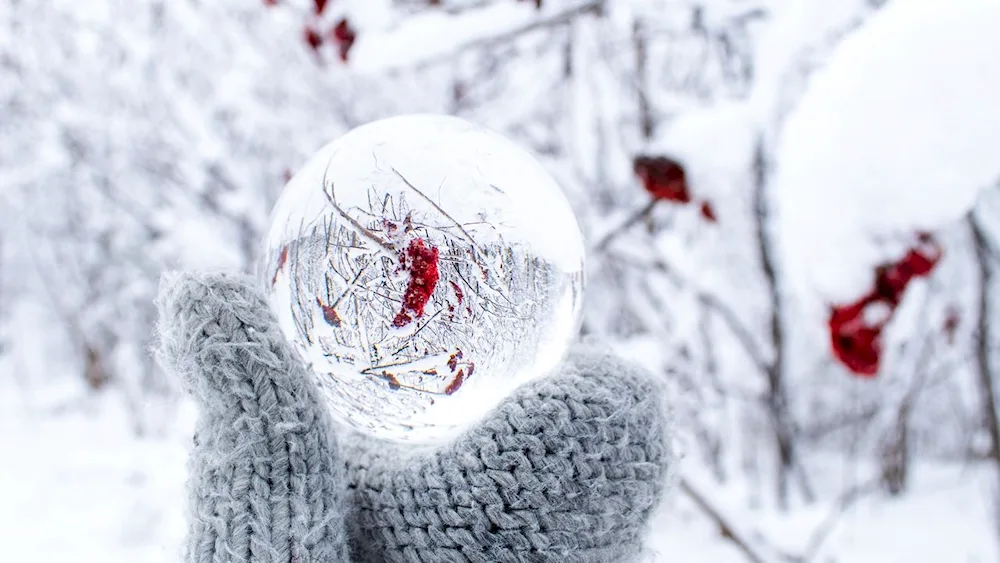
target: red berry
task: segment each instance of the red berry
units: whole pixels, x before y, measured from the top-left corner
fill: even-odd
[[[304,31],[304,38],[307,44],[313,51],[317,51],[323,42],[323,38],[315,28],[311,27],[306,27]]]
[[[881,333],[902,300],[907,287],[914,278],[926,276],[930,274],[944,252],[930,234],[921,234],[918,238],[918,247],[910,250],[897,262],[879,265],[876,269],[875,286],[863,297],[854,303],[835,307],[831,312],[828,322],[832,348],[835,356],[855,374],[872,378],[878,371],[882,346]],[[945,326],[946,335],[954,331],[957,321],[957,314],[952,327],[947,319]],[[882,312],[878,319],[870,320],[872,312]],[[875,311],[874,307],[882,307],[883,311]]]
[[[357,37],[356,32],[350,25],[346,18],[342,18],[335,26],[332,33],[333,38],[338,46],[338,55],[342,62],[347,62],[350,51]]]
[[[914,276],[924,276],[929,275],[939,259],[939,256],[929,255],[919,250],[914,249],[909,251],[904,260],[907,266]]]
[[[874,302],[871,296],[866,297],[850,305],[834,307],[828,321],[832,351],[839,360],[855,374],[866,377],[874,377],[878,372],[882,345],[881,340],[881,332],[884,325],[871,326],[865,322],[864,315],[866,308]]]
[[[876,376],[879,370],[882,347],[881,336],[881,331],[873,328],[862,328],[856,331],[845,333],[832,334],[832,343],[834,351],[838,359],[855,374],[862,377],[871,378]]]
[[[894,306],[898,304],[902,299],[902,295],[913,276],[912,272],[909,267],[904,264],[888,264],[876,267],[876,276],[874,296]]]
[[[707,221],[713,223],[717,223],[717,217],[715,213],[713,208],[709,202],[706,201],[701,203],[700,209],[700,213],[703,218]]]
[[[943,329],[949,344],[954,344],[955,334],[960,323],[960,315],[957,308],[953,305],[949,306],[944,320]]]
[[[691,199],[686,181],[685,171],[679,163],[667,157],[657,157],[639,156],[634,159],[633,170],[643,183],[643,187],[656,199],[672,201],[678,203],[689,203]]]
[[[457,302],[460,306],[463,302],[464,298],[464,293],[461,287],[455,282],[451,281],[450,283],[456,296]]]

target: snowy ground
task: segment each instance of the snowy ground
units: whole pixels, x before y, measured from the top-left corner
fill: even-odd
[[[0,439],[5,453],[0,458],[0,482],[4,483],[0,506],[0,544],[5,546],[4,561],[153,562],[177,561],[184,531],[183,512],[186,444],[194,416],[188,405],[181,409],[176,430],[169,438],[133,438],[124,412],[113,397],[62,400],[59,391],[26,391],[0,381]],[[990,525],[989,510],[993,474],[987,466],[925,465],[916,473],[914,491],[898,502],[879,498],[860,502],[839,521],[828,542],[814,560],[826,562],[983,563],[1000,560]],[[718,530],[686,500],[678,496],[654,522],[650,546],[659,553],[650,559],[656,562],[714,561],[739,563],[746,560],[719,535]],[[828,504],[795,511],[793,518],[749,510],[741,487],[722,488],[693,478],[694,483],[745,532],[764,534],[776,548],[793,553],[801,550],[815,526],[831,512]],[[843,476],[839,464],[831,463],[825,477],[831,484]],[[61,393],[72,398],[75,392]]]
[[[0,384],[0,441],[6,454],[0,455],[0,482],[4,483],[0,511],[0,541],[5,547],[4,561],[62,561],[97,562],[140,561],[151,563],[179,561],[179,544],[184,533],[183,508],[187,432],[180,430],[170,439],[135,439],[120,403],[109,396],[62,402],[39,398],[45,393],[37,389],[30,395]],[[192,428],[193,416],[188,416],[178,427]]]
[[[830,534],[810,561],[833,563],[922,563],[927,562],[980,563],[1000,561],[989,523],[992,472],[987,466],[963,467],[956,465],[924,465],[915,473],[913,491],[897,502],[878,496],[861,500],[835,521]],[[813,534],[834,510],[829,502],[796,511],[789,517],[769,512],[748,510],[740,487],[709,489],[707,481],[702,488],[720,510],[731,516],[731,520],[752,539],[763,537],[783,554],[794,556],[804,553]],[[664,530],[651,538],[650,544],[659,554],[655,562],[682,561],[743,562],[747,560],[729,543],[723,540],[714,526],[689,502],[681,502],[654,522],[654,529]],[[776,555],[770,561],[791,561]]]

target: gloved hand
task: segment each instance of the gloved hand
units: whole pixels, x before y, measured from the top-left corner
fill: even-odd
[[[174,274],[163,276],[158,303],[160,311],[158,357],[164,368],[181,376],[201,411],[189,464],[189,534],[185,557],[189,563],[549,562],[608,563],[635,560],[641,554],[646,521],[664,492],[671,457],[663,389],[641,369],[601,353],[576,351],[555,376],[527,384],[515,392],[481,422],[448,445],[431,452],[389,444],[334,428],[315,386],[281,332],[262,295],[246,277],[222,274]]]

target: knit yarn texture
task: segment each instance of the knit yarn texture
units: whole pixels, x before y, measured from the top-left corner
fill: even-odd
[[[158,358],[167,369],[179,374],[202,410],[190,463],[190,522],[187,562],[310,563],[396,563],[537,562],[612,563],[638,560],[649,515],[662,498],[672,460],[664,389],[640,368],[606,354],[577,350],[558,375],[523,386],[453,443],[430,451],[383,443],[333,426],[312,381],[287,344],[263,298],[248,280],[240,276],[171,274],[161,284]]]
[[[236,276],[172,274],[161,280],[158,359],[165,368],[180,375],[200,408],[194,446],[189,459],[189,531],[185,558],[189,563],[339,563],[348,561],[344,523],[344,469],[330,421],[323,409],[316,390],[288,346],[262,296],[253,290],[248,280]]]

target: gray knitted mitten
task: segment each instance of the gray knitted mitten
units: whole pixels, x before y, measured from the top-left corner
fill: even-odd
[[[186,559],[189,563],[251,562],[256,563],[336,563],[348,561],[344,520],[344,467],[331,425],[320,405],[318,393],[283,338],[262,296],[252,290],[247,280],[232,275],[204,276],[169,274],[161,281],[158,361],[168,370],[180,374],[201,410],[189,463],[189,530]]]
[[[641,370],[606,355],[576,352],[559,375],[523,386],[474,428],[448,446],[430,452],[385,444],[339,429],[340,443],[314,385],[290,349],[264,301],[249,281],[240,276],[176,274],[164,277],[159,300],[161,319],[158,355],[165,368],[181,375],[202,411],[190,460],[190,526],[187,557],[188,562],[309,563],[444,562],[626,562],[639,557],[646,520],[663,494],[670,457],[663,389]]]

